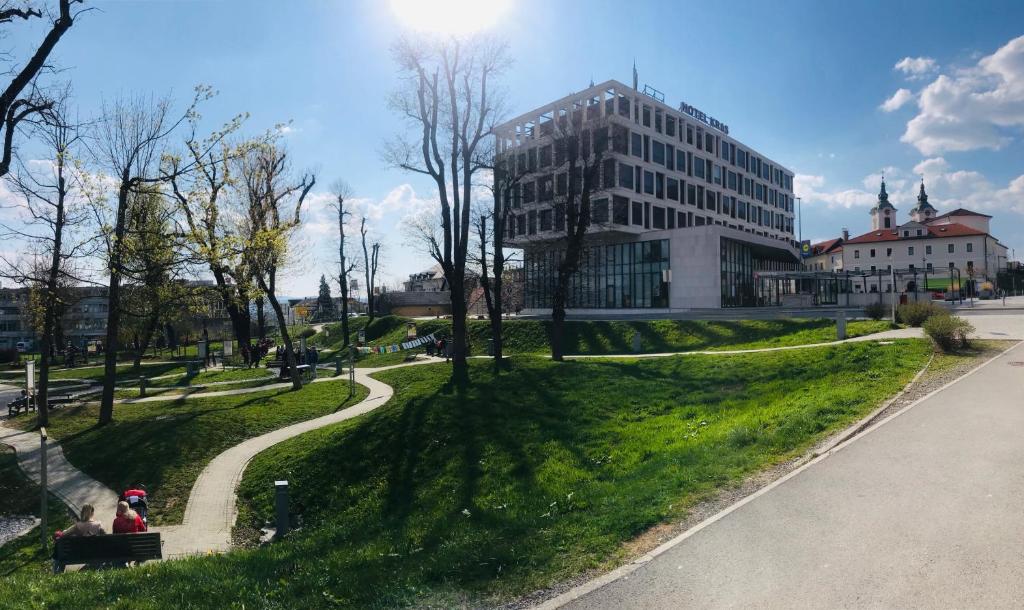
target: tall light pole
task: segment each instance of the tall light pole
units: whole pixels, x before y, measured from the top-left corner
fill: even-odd
[[[798,238],[800,243],[802,244],[802,197],[796,197],[798,205]]]

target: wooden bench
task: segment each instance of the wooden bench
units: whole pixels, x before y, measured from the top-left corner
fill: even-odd
[[[284,366],[284,361],[280,360],[266,360],[266,368],[280,368]]]
[[[90,565],[110,565],[116,567],[124,566],[129,562],[140,562],[162,559],[160,533],[136,533],[107,535],[63,537],[56,541],[54,553],[54,573],[62,573],[67,565],[85,564]]]
[[[9,417],[13,417],[21,412],[36,411],[36,403],[32,400],[28,400],[27,397],[20,397],[8,403],[8,411]]]
[[[300,377],[304,378],[312,375],[312,367],[307,364],[300,364],[296,367]],[[284,380],[290,379],[290,371],[287,365],[282,364],[280,368],[279,379]]]

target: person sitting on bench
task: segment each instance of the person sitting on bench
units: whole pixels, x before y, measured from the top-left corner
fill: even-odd
[[[114,534],[123,534],[145,532],[146,526],[141,517],[133,510],[129,506],[127,502],[123,501],[119,501],[117,507],[117,514],[113,522],[112,530]]]
[[[58,532],[60,537],[89,536],[105,535],[106,533],[101,523],[93,518],[95,510],[93,506],[88,503],[82,506],[79,520],[73,525],[62,532]]]

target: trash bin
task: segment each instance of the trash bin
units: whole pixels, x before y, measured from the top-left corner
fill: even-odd
[[[487,342],[487,355],[493,357],[494,355],[494,340],[492,339],[488,339]]]

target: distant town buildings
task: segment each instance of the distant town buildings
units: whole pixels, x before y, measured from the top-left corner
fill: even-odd
[[[938,285],[947,286],[950,282],[995,281],[997,274],[1008,265],[1007,249],[991,232],[991,216],[962,208],[940,214],[929,202],[924,182],[920,186],[916,205],[909,211],[909,219],[901,225],[897,218],[897,210],[889,200],[883,179],[876,205],[870,210],[872,231],[851,238],[845,229],[842,236],[811,246],[811,255],[805,259],[805,269],[812,271],[846,272],[854,276],[849,289],[853,292],[889,292],[893,290],[893,271],[897,277],[895,289],[900,292],[923,291]]]

